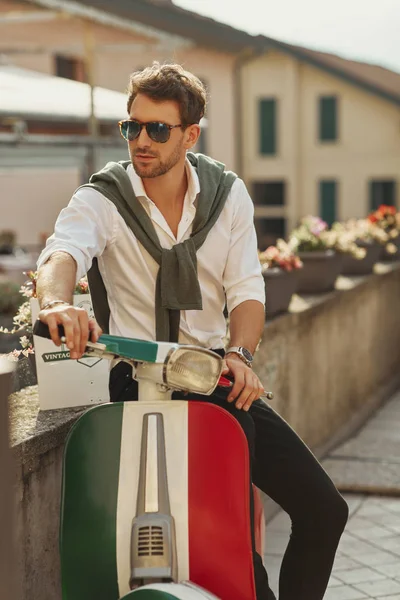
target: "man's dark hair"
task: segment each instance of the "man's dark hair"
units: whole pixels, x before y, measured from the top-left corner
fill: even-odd
[[[207,101],[205,88],[202,82],[193,74],[184,70],[182,66],[178,64],[161,64],[155,61],[153,65],[142,70],[132,73],[128,89],[128,97],[127,108],[129,113],[133,102],[138,94],[146,95],[154,101],[165,101],[172,100],[178,102],[182,125],[185,127],[191,124],[199,123],[205,112],[206,101]]]

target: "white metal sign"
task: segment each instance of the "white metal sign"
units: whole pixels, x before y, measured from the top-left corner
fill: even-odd
[[[64,345],[58,347],[50,340],[34,336],[34,343],[38,382],[40,409],[45,410],[90,405],[109,401],[108,381],[110,361],[99,358],[86,357],[76,360],[71,360],[68,348]],[[74,305],[85,308],[89,315],[93,316],[90,294],[74,295]],[[31,298],[32,321],[36,321],[39,310],[37,298]]]

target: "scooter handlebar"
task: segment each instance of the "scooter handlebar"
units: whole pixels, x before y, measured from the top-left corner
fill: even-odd
[[[43,338],[51,339],[49,328],[47,324],[38,319],[37,319],[34,325],[33,330],[33,334]],[[65,333],[64,328],[62,325],[58,325],[58,330],[60,338],[65,337]]]
[[[38,319],[37,319],[34,325],[33,330],[33,334],[46,339],[51,339],[49,328],[47,324]],[[65,338],[65,331],[63,325],[58,325],[58,331],[60,338]],[[91,332],[89,332],[89,342],[91,339]]]

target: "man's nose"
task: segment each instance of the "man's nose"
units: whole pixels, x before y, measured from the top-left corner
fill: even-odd
[[[143,147],[150,147],[152,143],[151,139],[148,135],[145,127],[142,127],[139,136],[136,141],[137,141],[138,146]]]

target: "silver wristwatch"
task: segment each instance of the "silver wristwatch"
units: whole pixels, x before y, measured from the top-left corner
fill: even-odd
[[[241,359],[248,367],[252,367],[253,360],[253,356],[249,350],[244,347],[239,346],[241,347],[229,347],[226,351],[226,355],[230,353],[234,353],[238,355]]]

